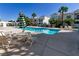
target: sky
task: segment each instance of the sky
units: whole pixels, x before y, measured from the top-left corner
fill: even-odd
[[[31,18],[33,16],[31,16],[34,11],[37,15],[37,17],[44,16],[49,16],[54,13],[58,13],[59,8],[62,6],[67,6],[68,8],[68,12],[72,12],[76,10],[77,9],[79,9],[79,4],[75,3],[0,3],[0,19],[3,21],[16,20],[17,20],[19,12],[22,11],[26,16]]]

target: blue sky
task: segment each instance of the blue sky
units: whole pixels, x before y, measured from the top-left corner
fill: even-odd
[[[68,11],[68,12],[72,12],[77,9],[79,9],[79,4],[75,3],[76,4],[72,3],[62,3],[64,4],[60,3],[0,3],[0,19],[4,21],[12,20],[16,20],[20,11],[24,11],[23,12],[26,16],[31,17],[31,15],[34,11],[36,13],[38,17],[41,16],[49,16],[53,13],[57,13],[59,8],[62,6],[67,6],[69,8]]]

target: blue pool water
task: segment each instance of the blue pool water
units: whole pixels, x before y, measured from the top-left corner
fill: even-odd
[[[57,29],[51,29],[45,28],[41,28],[37,27],[39,28],[30,27],[26,27],[21,29],[28,30],[34,32],[42,33],[47,34],[55,34],[59,32],[59,30]]]

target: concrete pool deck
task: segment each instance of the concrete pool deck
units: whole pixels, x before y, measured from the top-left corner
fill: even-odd
[[[26,45],[21,45],[23,46],[17,47],[17,46],[11,49],[10,48],[8,52],[6,52],[2,49],[1,48],[0,53],[1,57],[2,55],[11,56],[15,56],[13,55],[19,56],[17,55],[21,56],[19,55],[30,56],[79,56],[79,33],[76,31],[72,31],[66,30],[68,31],[65,30],[60,31],[58,34],[53,35],[39,34],[33,34],[32,32],[32,36],[35,37],[36,37],[35,43],[33,43],[33,44],[30,48],[26,48]],[[0,31],[3,31],[1,30],[6,31],[4,30],[8,31],[12,31],[17,32],[17,33],[22,31],[22,30],[14,28],[5,28],[7,29],[3,28],[0,28]]]

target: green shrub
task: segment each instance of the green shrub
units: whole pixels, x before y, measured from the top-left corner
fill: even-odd
[[[70,26],[74,23],[74,19],[70,18],[69,19],[65,19],[64,22]]]
[[[54,19],[50,19],[49,22],[51,24],[56,24],[56,20]]]
[[[60,27],[62,24],[63,23],[59,20],[56,20],[56,27]]]
[[[49,20],[49,22],[51,26],[56,25],[56,19],[52,18]]]
[[[49,26],[45,23],[41,25],[44,27],[48,27]]]
[[[49,21],[49,23],[52,25],[50,26],[54,25],[55,27],[59,27],[63,24],[62,23],[61,21],[57,19],[51,18]]]

